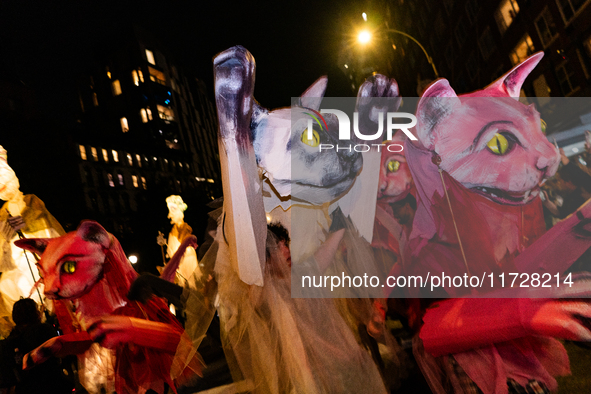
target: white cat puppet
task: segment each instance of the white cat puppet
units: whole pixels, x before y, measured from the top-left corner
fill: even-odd
[[[266,238],[266,213],[279,206],[285,211],[295,203],[306,205],[319,206],[334,201],[351,189],[362,168],[363,160],[361,153],[347,150],[319,150],[319,144],[338,144],[338,121],[335,115],[324,114],[326,129],[314,128],[312,140],[307,137],[307,113],[318,111],[327,86],[327,77],[321,77],[304,92],[295,106],[270,111],[260,106],[253,97],[255,74],[255,60],[245,48],[238,46],[224,51],[214,59],[216,98],[220,128],[220,154],[225,201],[224,236],[230,247],[234,267],[246,283],[261,285],[264,262],[264,242]],[[398,97],[398,89],[395,82],[382,76],[377,76],[363,85],[359,96],[364,98],[360,114],[360,129],[377,127],[368,118],[373,103],[370,96]],[[379,155],[374,176],[375,187],[369,187],[375,198],[379,167]],[[252,266],[249,262],[259,261],[259,267]]]
[[[292,112],[290,108],[269,111],[258,105],[253,96],[255,77],[255,60],[244,47],[236,46],[221,53],[214,59],[215,93],[220,126],[219,143],[224,195],[224,237],[230,248],[232,265],[243,281],[249,284],[263,285],[262,268],[265,262],[266,216],[262,191],[271,202],[266,204],[270,212],[276,203],[290,205],[289,198],[292,193],[292,187],[305,189],[304,195],[312,203],[323,203],[334,199],[352,184],[362,164],[361,154],[357,152],[329,152],[318,154],[318,149],[306,144],[297,138],[296,133],[291,133]],[[302,110],[306,107],[318,108],[327,84],[327,77],[321,77],[301,97]],[[294,156],[306,165],[292,172],[291,163]],[[334,142],[329,133],[319,136],[324,143]],[[327,122],[337,122],[334,117],[326,116]],[[259,267],[252,265],[253,261],[259,261]]]

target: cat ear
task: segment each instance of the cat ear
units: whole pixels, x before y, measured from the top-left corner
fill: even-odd
[[[502,93],[519,100],[521,88],[525,80],[531,72],[541,60],[544,55],[544,52],[539,52],[526,59],[496,81],[494,82],[485,89],[497,89]]]
[[[424,91],[417,107],[417,124],[416,129],[418,134],[418,138],[426,149],[433,150],[435,136],[434,135],[435,126],[451,113],[454,108],[461,105],[459,98],[446,79],[439,79],[433,83]]]
[[[96,243],[108,248],[110,244],[110,239],[109,234],[101,225],[96,222],[92,221],[83,221],[79,226],[76,232],[79,237],[86,241]]]
[[[316,81],[301,95],[300,100],[300,106],[302,107],[309,108],[315,110],[319,110],[322,99],[326,91],[327,85],[328,80],[326,76],[322,76]]]
[[[17,240],[13,243],[18,247],[27,250],[41,256],[45,250],[48,244],[51,239],[49,238],[29,238],[27,239],[23,239]]]

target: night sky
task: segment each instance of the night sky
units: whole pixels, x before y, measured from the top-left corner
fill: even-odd
[[[330,77],[327,95],[338,96],[350,94],[347,81],[336,65],[338,48],[343,36],[343,24],[355,18],[362,22],[360,6],[351,6],[345,1],[249,2],[204,1],[57,1],[7,0],[0,2],[0,65],[28,85],[59,94],[60,85],[73,66],[84,62],[86,57],[91,56],[93,45],[109,36],[109,32],[125,24],[138,23],[163,41],[179,63],[192,70],[195,75],[204,80],[212,92],[212,59],[216,54],[234,45],[242,45],[251,51],[257,62],[257,82],[254,95],[262,105],[271,108],[290,105],[290,97],[300,95],[315,79],[326,74]]]

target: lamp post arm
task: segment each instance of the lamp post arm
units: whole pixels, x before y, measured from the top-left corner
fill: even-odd
[[[432,67],[436,78],[439,78],[439,76],[434,63],[432,59],[429,55],[426,50],[420,42],[416,39],[410,35],[401,31],[393,29],[388,29],[385,31],[393,33],[400,34],[410,39],[416,43],[422,50],[427,58],[428,62]]]

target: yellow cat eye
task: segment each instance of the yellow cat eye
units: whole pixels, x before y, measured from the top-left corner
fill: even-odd
[[[75,272],[76,268],[76,262],[74,261],[65,261],[62,266],[62,270],[66,273],[71,274]]]
[[[317,147],[320,143],[320,138],[318,132],[315,130],[313,130],[313,134],[312,139],[308,139],[308,129],[305,129],[301,136],[301,141],[305,144],[311,147]]]
[[[388,162],[386,166],[387,170],[389,173],[398,171],[400,167],[400,162],[396,160],[392,160]]]
[[[488,141],[487,146],[489,150],[493,153],[497,155],[504,155],[507,151],[509,147],[509,142],[506,137],[502,134],[496,133],[491,140]]]

